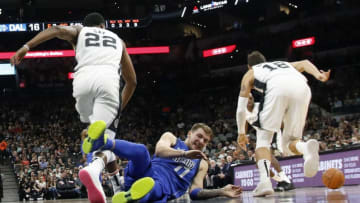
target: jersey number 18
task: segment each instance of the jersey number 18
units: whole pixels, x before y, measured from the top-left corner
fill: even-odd
[[[290,67],[286,64],[279,61],[278,61],[271,63],[275,65],[276,66],[271,66],[266,64],[261,68],[266,68],[270,70],[271,71],[275,70],[279,68],[288,68]]]

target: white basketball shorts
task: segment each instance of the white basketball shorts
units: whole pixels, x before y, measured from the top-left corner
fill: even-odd
[[[259,123],[261,128],[269,131],[276,132],[280,130],[282,122],[284,123],[283,136],[290,136],[300,138],[302,137],[303,129],[305,125],[308,109],[311,98],[311,91],[306,81],[303,80],[296,77],[291,77],[287,76],[278,76],[268,81],[267,86],[266,93],[262,104],[260,104],[259,111]]]
[[[83,67],[75,73],[73,84],[73,96],[76,101],[76,109],[80,116],[80,120],[85,123],[92,123],[98,120],[102,120],[106,122],[108,128],[117,116],[119,111],[120,105],[120,76],[117,72],[115,68],[110,66],[91,66]]]

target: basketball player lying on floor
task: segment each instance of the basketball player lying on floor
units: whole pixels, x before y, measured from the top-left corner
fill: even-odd
[[[113,151],[118,157],[128,159],[129,162],[125,169],[125,187],[128,192],[121,192],[114,195],[112,199],[114,203],[126,202],[138,199],[142,202],[152,202],[154,201],[163,202],[183,196],[189,188],[190,198],[194,200],[206,199],[220,196],[233,197],[239,197],[242,192],[241,186],[227,185],[220,189],[210,189],[212,190],[203,189],[203,182],[208,170],[207,156],[201,151],[208,143],[213,135],[212,129],[204,123],[197,123],[193,125],[185,141],[178,139],[170,132],[164,133],[156,145],[155,153],[152,160],[146,147],[142,144],[138,144],[118,139],[109,139],[104,132],[106,125],[103,121],[96,121],[97,129],[102,129],[102,133],[92,137],[93,143],[91,151],[100,149]]]
[[[294,186],[290,180],[281,168],[279,163],[272,151],[271,156],[271,163],[274,168],[278,174],[276,175],[274,174],[272,170],[270,170],[270,177],[278,183],[275,189],[275,191],[286,191],[290,190],[295,189]],[[252,94],[250,94],[248,103],[247,107],[246,116],[247,124],[252,125],[257,119],[258,114],[259,110],[260,102],[258,102],[257,92],[253,91],[252,90]],[[279,130],[276,134],[276,142],[278,150],[282,153],[283,152],[281,144],[281,130]],[[247,136],[246,138],[238,141],[239,142],[247,142]],[[258,130],[259,129],[255,126],[251,126],[256,130]],[[243,143],[238,143],[241,144]]]

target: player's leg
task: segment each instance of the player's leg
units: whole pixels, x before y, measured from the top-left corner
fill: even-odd
[[[260,180],[257,186],[253,192],[254,197],[255,196],[263,196],[273,194],[274,191],[273,191],[270,179],[270,166],[271,162],[270,145],[272,140],[273,134],[273,132],[259,129],[258,131],[257,129],[257,136],[255,154],[257,167],[258,167],[260,175]]]
[[[153,200],[157,200],[163,196],[162,188],[158,181],[155,182],[152,178],[154,174],[153,170],[151,167],[151,160],[150,155],[147,149],[144,145],[116,139],[118,140],[109,140],[108,143],[112,142],[114,149],[115,154],[120,157],[128,159],[129,163],[125,169],[125,186],[126,192],[120,192],[115,194],[112,199],[114,203],[123,203],[143,198],[146,194],[145,201],[141,202],[147,202]]]
[[[132,197],[131,199],[137,198],[141,198],[142,196],[147,194],[150,190],[151,192],[148,198],[157,198],[158,191],[154,191],[150,189],[154,186],[150,183],[152,182],[147,179],[141,179],[144,177],[152,177],[151,168],[151,160],[150,155],[146,147],[142,144],[138,144],[123,140],[117,139],[114,140],[107,137],[101,136],[93,146],[102,146],[101,149],[106,150],[112,150],[118,157],[127,159],[129,162],[125,170],[125,187],[130,190],[126,193],[115,194],[114,199],[119,202],[129,201],[126,195],[135,194],[139,194]],[[128,180],[137,180],[140,182],[129,181]],[[129,185],[133,185],[130,189]]]
[[[271,179],[275,180],[277,182],[281,182],[281,179],[279,175],[278,174],[280,169],[281,171],[280,165],[279,167],[276,159],[274,163],[273,162],[274,158],[275,160],[274,154],[274,150],[275,149],[271,148],[271,162],[274,168],[277,173],[275,174],[271,169],[270,171],[270,175]],[[273,137],[271,145],[272,147],[275,144],[277,144],[277,141],[279,137],[279,131],[282,131],[280,130],[276,132]]]
[[[272,158],[271,163],[272,161],[272,166],[274,167],[278,174],[278,179],[276,180],[278,183],[275,189],[275,191],[286,191],[290,190],[295,189],[294,186],[290,180],[286,175],[285,173],[281,168],[280,164],[274,155],[272,153]]]
[[[284,121],[283,142],[282,142],[284,150],[289,154],[299,155],[303,155],[304,161],[304,175],[307,177],[311,177],[315,176],[318,170],[319,164],[319,144],[317,140],[311,139],[306,142],[302,142],[302,135],[306,120],[309,103],[310,103],[311,95],[310,89],[307,87],[302,91],[297,93],[302,97],[296,97],[293,99],[285,116]]]
[[[278,161],[272,153],[271,158],[271,163],[274,168],[280,177],[282,181],[285,181],[290,183],[290,180],[289,179],[285,174],[281,168],[281,167]]]
[[[116,157],[115,156],[111,151],[107,150],[108,151],[102,151],[94,152],[92,157],[93,161],[90,164],[79,171],[79,178],[84,185],[87,189],[88,194],[88,198],[90,202],[106,202],[106,197],[102,187],[100,179],[100,175],[102,171],[106,165],[108,161],[113,162],[114,161]]]
[[[109,178],[112,183],[114,195],[115,194],[121,191],[123,186],[121,183],[121,175],[119,172],[119,166],[117,163],[118,158],[112,162],[108,162],[108,163],[106,166],[107,170],[109,173]],[[118,115],[116,120],[115,118],[115,122],[112,123],[108,129],[106,129],[105,134],[107,134],[109,138],[110,138],[114,139],[116,135],[117,127],[119,117]],[[114,124],[116,121],[116,125]]]
[[[88,130],[88,136],[84,141],[82,146],[84,153],[88,153],[95,150],[92,149],[93,147],[94,140],[97,140],[103,134],[106,129],[107,131],[105,136],[109,135],[115,137],[115,132],[111,130],[107,130],[112,124],[117,117],[119,113],[120,104],[119,91],[117,87],[110,88],[106,90],[102,90],[105,88],[100,85],[99,89],[92,94],[95,94],[94,101],[92,108],[92,113],[89,117],[91,124]]]
[[[150,164],[150,156],[148,151],[144,145],[140,144],[133,143],[123,140],[118,140],[110,139],[111,135],[108,128],[104,134],[105,128],[109,127],[108,123],[110,122],[109,115],[113,115],[113,119],[118,112],[114,110],[117,105],[115,98],[111,99],[101,97],[95,101],[94,106],[94,112],[90,119],[95,121],[89,128],[89,132],[94,125],[94,133],[88,132],[90,140],[86,146],[88,146],[88,151],[91,151],[99,149],[104,150],[111,150],[116,153],[117,156],[130,160],[128,167],[128,175],[137,179],[143,177],[145,172],[149,168]],[[108,171],[113,174],[113,179],[112,183],[117,183],[119,175],[116,171],[117,169],[116,164],[109,162],[112,169]],[[119,187],[120,185],[114,184],[115,187]],[[118,192],[116,188],[114,188],[114,192]]]
[[[88,94],[93,95],[92,101],[93,101],[92,109],[92,113],[89,118],[91,124],[88,128],[87,132],[87,136],[84,140],[82,146],[82,150],[86,153],[90,153],[93,146],[94,140],[104,135],[104,133],[110,125],[116,116],[118,112],[119,104],[119,93],[114,93],[114,89],[110,89],[105,91],[103,87],[96,85],[98,81],[94,81],[94,85],[100,88],[90,89]],[[115,162],[116,158],[113,152],[109,151],[100,151],[93,154],[93,161],[86,167],[82,169],[79,173],[80,180],[83,182],[88,191],[88,195],[90,202],[100,202],[105,201],[106,198],[103,191],[100,180],[101,173],[102,171],[108,163],[112,163],[109,172],[112,173],[117,169]],[[111,135],[108,131],[106,136]]]
[[[109,162],[106,166],[107,169],[109,173],[109,178],[113,187],[113,193],[115,194],[121,191],[122,191],[123,187],[121,173],[120,175],[119,167],[117,163],[117,158],[115,161],[111,162]]]
[[[282,179],[271,170],[270,171],[270,178],[274,179],[275,181],[280,182],[281,180]],[[258,170],[258,166],[256,163],[255,165]]]
[[[283,116],[287,106],[287,101],[286,97],[281,95],[281,92],[273,90],[268,94],[266,94],[263,103],[260,104],[259,113],[259,127],[261,128],[257,130],[257,136],[255,154],[256,160],[260,175],[260,181],[258,185],[253,192],[253,196],[263,196],[271,194],[274,192],[270,179],[270,169],[271,157],[270,148],[273,137],[274,132],[280,129]]]
[[[92,162],[93,157],[93,153],[87,153],[87,161],[89,165],[79,171],[79,178],[84,185],[87,189],[88,193],[88,198],[90,202],[106,202],[106,197],[100,182],[99,177],[100,172],[97,172],[98,167],[100,164],[100,168],[103,168],[104,160],[100,159],[95,160]],[[79,114],[81,121],[85,123],[90,123],[90,117],[93,112],[93,101],[94,99],[85,87],[79,88],[79,85],[74,86],[74,96],[76,100],[76,106],[75,104],[76,109]],[[88,130],[83,130],[81,134],[83,143],[86,138],[86,134],[88,133]],[[91,171],[92,168],[95,168],[95,171]],[[94,129],[89,132],[94,132]]]
[[[77,112],[78,112],[80,119],[81,122],[84,123],[90,123],[90,116],[92,113],[93,99],[90,95],[82,94],[84,95],[79,95],[76,97],[75,98],[76,102],[75,107]]]

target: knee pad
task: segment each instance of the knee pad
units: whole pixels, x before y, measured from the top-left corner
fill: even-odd
[[[270,149],[271,144],[273,136],[273,132],[265,130],[257,130],[256,137],[257,137],[256,144],[256,149],[263,147]]]

